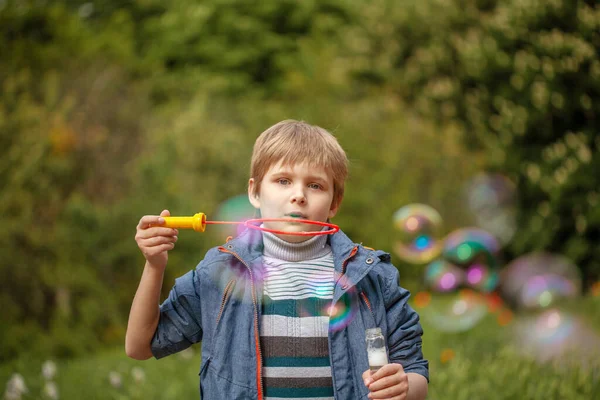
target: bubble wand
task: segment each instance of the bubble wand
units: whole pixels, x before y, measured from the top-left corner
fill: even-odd
[[[207,221],[205,213],[197,213],[193,216],[168,216],[162,217],[165,221],[163,226],[171,228],[184,229],[192,229],[198,232],[204,232],[207,224],[234,224],[243,225],[249,228],[277,234],[303,236],[311,236],[331,234],[335,233],[339,231],[339,226],[329,223],[304,219],[290,218],[265,218],[249,219],[245,221]],[[308,224],[321,226],[331,228],[324,231],[312,231],[290,232],[265,228],[255,224],[262,222],[291,222],[301,224]]]

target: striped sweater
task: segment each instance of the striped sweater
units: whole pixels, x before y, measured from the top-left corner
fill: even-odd
[[[260,337],[263,360],[263,386],[266,400],[313,399],[333,399],[333,390],[331,369],[329,360],[328,329],[329,319],[327,311],[332,299],[334,279],[333,257],[326,236],[316,236],[302,243],[292,243],[286,242],[269,233],[263,233],[265,273],[264,290],[264,308],[262,314]]]

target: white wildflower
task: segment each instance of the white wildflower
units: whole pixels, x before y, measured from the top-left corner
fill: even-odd
[[[43,391],[45,396],[50,399],[54,400],[58,400],[59,398],[58,388],[56,384],[53,382],[46,382]]]
[[[112,371],[109,374],[109,381],[112,387],[113,386],[115,388],[120,388],[122,385],[122,381],[121,376],[118,372]]]
[[[135,382],[139,384],[140,383],[142,383],[145,379],[145,374],[143,369],[139,367],[133,367],[131,371],[131,374]]]
[[[56,365],[53,361],[49,360],[48,360],[43,363],[42,368],[42,374],[46,380],[51,380],[55,377],[57,369]]]
[[[28,392],[24,379],[21,374],[15,373],[11,377],[7,384],[6,390],[4,396],[6,400],[20,400],[22,395]]]

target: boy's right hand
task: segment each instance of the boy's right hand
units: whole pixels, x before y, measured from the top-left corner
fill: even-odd
[[[169,210],[163,210],[159,216],[153,215],[147,215],[142,217],[137,225],[135,239],[139,248],[148,262],[151,266],[164,269],[166,267],[168,259],[168,251],[174,248],[175,243],[177,239],[178,230],[161,226],[165,223],[163,217],[170,216]]]

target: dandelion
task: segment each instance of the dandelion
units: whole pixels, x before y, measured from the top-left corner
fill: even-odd
[[[55,383],[50,381],[51,382],[46,382],[44,386],[43,392],[46,397],[53,400],[58,400],[59,398],[58,388],[56,384]]]
[[[11,377],[7,384],[6,390],[4,396],[6,400],[20,400],[22,395],[28,392],[24,379],[21,374],[15,373]]]
[[[139,367],[133,367],[131,371],[131,374],[135,382],[139,384],[143,382],[145,379],[145,374],[143,369]]]
[[[49,360],[48,360],[43,363],[42,368],[42,374],[46,380],[52,380],[56,374],[57,368],[56,369],[56,365],[53,361]]]
[[[121,388],[122,384],[122,381],[121,376],[118,372],[112,371],[109,374],[109,383],[115,388]]]

